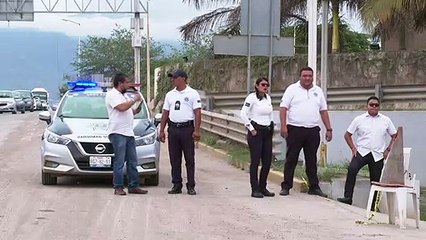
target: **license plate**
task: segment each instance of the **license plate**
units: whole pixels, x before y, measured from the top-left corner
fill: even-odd
[[[104,157],[94,156],[90,156],[89,161],[89,166],[92,167],[111,167],[111,157]]]

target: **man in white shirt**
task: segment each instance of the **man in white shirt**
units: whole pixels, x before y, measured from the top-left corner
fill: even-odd
[[[301,149],[303,148],[305,159],[305,168],[309,183],[309,187],[308,194],[328,197],[320,190],[317,172],[317,152],[320,142],[320,131],[319,122],[321,118],[326,128],[325,139],[330,142],[332,138],[332,130],[328,113],[326,101],[321,88],[313,84],[313,70],[309,67],[305,67],[300,70],[300,77],[299,81],[289,86],[284,93],[280,105],[281,136],[286,138],[287,146],[287,150],[286,159],[284,167],[284,180],[281,185],[281,189],[280,195],[284,196],[289,195],[289,191],[293,186],[293,181],[294,173],[298,160]]]
[[[145,194],[148,192],[139,188],[139,177],[137,169],[137,161],[136,148],[133,127],[134,115],[140,112],[140,107],[135,110],[131,107],[137,102],[141,100],[139,93],[135,95],[135,99],[130,99],[124,94],[129,87],[130,82],[128,76],[119,72],[113,79],[113,89],[108,92],[105,99],[109,117],[109,122],[108,126],[109,138],[114,150],[113,173],[113,179],[114,195],[126,195],[124,188],[124,162],[126,162],[127,175],[128,179],[128,193],[133,194]]]
[[[160,133],[159,137],[160,141],[164,143],[166,137],[164,132],[166,124],[168,124],[168,137],[169,155],[172,171],[172,180],[173,188],[167,193],[172,194],[178,194],[182,193],[182,178],[181,174],[182,156],[182,151],[185,158],[187,174],[187,182],[186,186],[188,195],[196,195],[195,186],[195,145],[194,141],[200,141],[201,111],[201,100],[197,91],[188,86],[186,82],[188,77],[186,72],[182,70],[177,70],[173,73],[168,75],[171,79],[175,88],[167,93],[164,102],[161,122],[160,125]]]
[[[368,98],[367,103],[368,112],[358,116],[352,121],[345,134],[344,137],[351,150],[352,155],[352,159],[349,166],[345,186],[344,197],[336,199],[339,201],[348,204],[352,204],[353,193],[356,180],[356,176],[361,168],[368,164],[370,175],[370,181],[380,181],[381,172],[384,164],[384,160],[388,155],[391,149],[392,143],[397,136],[397,131],[391,120],[386,116],[379,113],[379,109],[380,103],[378,98],[374,96]],[[390,143],[386,146],[386,139],[389,134],[391,137]],[[356,145],[353,143],[352,136],[355,134],[357,138]]]

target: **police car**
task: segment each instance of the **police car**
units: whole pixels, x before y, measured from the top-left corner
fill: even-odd
[[[62,98],[55,112],[46,111],[39,113],[39,119],[49,123],[42,136],[41,149],[41,176],[43,185],[56,185],[58,176],[91,176],[112,175],[114,160],[114,152],[108,137],[108,114],[105,103],[106,87],[100,87],[98,83],[87,81],[68,82],[70,89]],[[138,164],[137,168],[140,176],[145,178],[146,185],[159,185],[159,168],[160,146],[157,135],[158,131],[156,126],[158,122],[151,118],[144,100],[142,98],[141,111],[135,116],[134,127]],[[129,91],[125,93],[130,97],[134,96],[135,92]]]

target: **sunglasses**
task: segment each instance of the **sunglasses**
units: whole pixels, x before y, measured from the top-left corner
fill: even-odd
[[[379,107],[379,104],[372,103],[368,105],[371,107]]]
[[[271,86],[267,83],[261,83],[260,86],[264,87],[268,87]]]

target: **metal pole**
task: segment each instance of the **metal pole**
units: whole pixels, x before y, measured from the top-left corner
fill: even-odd
[[[328,62],[328,5],[328,0],[323,0],[322,3],[322,26],[321,47],[321,87],[323,91],[324,95],[327,101],[327,94]]]
[[[327,77],[328,45],[328,8],[329,4],[328,0],[322,0],[322,20],[321,43],[321,87],[323,91],[325,99],[327,100]],[[327,144],[325,140],[325,135],[321,133],[320,156],[320,166],[327,167]],[[324,126],[321,126],[321,132],[325,132]]]
[[[250,91],[251,85],[251,25],[252,15],[251,17],[252,0],[249,0],[248,13],[248,44],[247,63],[247,95]]]
[[[81,37],[79,34],[78,41],[78,63],[80,63],[80,59],[81,49]]]
[[[312,68],[313,70],[313,84],[316,84],[317,59],[317,0],[308,0],[307,4],[308,14],[308,66]]]
[[[293,46],[294,54],[296,54],[296,27],[297,29],[296,23],[293,27],[293,39],[294,37],[293,42]]]
[[[271,0],[270,3],[270,42],[269,56],[268,71],[268,76],[270,87],[269,86],[268,91],[270,94],[272,87],[272,67],[273,43],[273,23],[274,25],[273,18],[273,1],[275,0]]]
[[[150,67],[150,35],[149,26],[150,28],[149,21],[149,1],[147,1],[146,11],[147,13],[147,33],[146,44],[147,66],[147,101],[148,105],[150,104],[151,100],[151,92]]]
[[[137,45],[134,45],[134,79],[135,83],[139,84],[140,82],[140,52],[141,48]],[[135,28],[134,38],[140,38],[141,34],[140,33],[140,19],[139,4],[139,0],[134,0],[135,20],[134,24]]]

